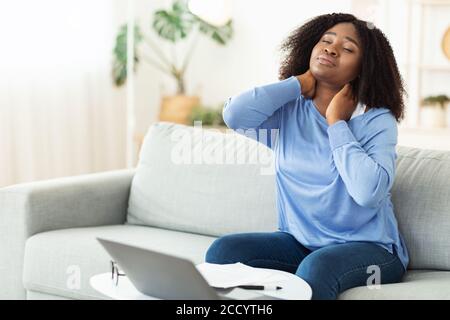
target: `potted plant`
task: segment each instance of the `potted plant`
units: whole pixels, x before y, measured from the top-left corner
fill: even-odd
[[[162,101],[159,119],[163,121],[169,121],[186,124],[193,107],[200,104],[200,98],[196,96],[191,96],[186,93],[185,74],[200,34],[221,45],[226,45],[233,35],[232,20],[228,21],[225,25],[219,26],[212,25],[190,12],[185,2],[181,0],[177,0],[172,3],[171,8],[154,11],[153,17],[152,28],[160,38],[171,43],[174,49],[175,44],[186,39],[191,33],[196,33],[194,40],[182,60],[182,64],[178,65],[172,60],[148,37],[142,32],[139,26],[135,26],[135,54],[134,59],[136,68],[144,61],[168,75],[177,82],[177,91],[174,95],[162,97]],[[126,82],[127,74],[127,26],[125,25],[119,29],[114,50],[113,77],[116,85],[121,86]]]
[[[206,106],[202,105],[197,105],[193,108],[191,113],[189,117],[189,123],[193,126],[195,121],[201,121],[202,127],[206,128],[210,128],[227,129],[223,119],[222,112],[223,108],[223,104],[222,104],[216,108]]]
[[[425,97],[422,101],[421,111],[420,115],[421,121],[421,125],[425,127],[433,128],[446,127],[446,115],[448,107],[447,106],[450,99],[448,96],[441,94],[443,95],[433,95]]]

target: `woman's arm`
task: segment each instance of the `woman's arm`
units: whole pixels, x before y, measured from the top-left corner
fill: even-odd
[[[223,118],[226,125],[238,133],[255,140],[265,145],[270,148],[274,148],[278,136],[278,132],[272,129],[280,129],[282,106],[290,101],[297,99],[300,95],[300,84],[296,77],[290,77],[290,78],[263,86],[255,87],[236,96],[229,98],[224,107],[223,112]]]
[[[230,128],[236,130],[240,129],[245,130],[251,129],[256,135],[255,139],[267,145],[259,139],[259,129],[265,129],[269,130],[266,135],[270,145],[270,129],[280,129],[281,107],[287,103],[300,97],[301,93],[307,91],[310,95],[315,85],[315,81],[308,69],[308,72],[300,76],[293,76],[284,80],[266,85],[257,87],[230,98],[226,102],[223,111],[223,118],[226,125]]]
[[[301,90],[299,82],[295,76],[290,78],[274,83],[257,87],[230,98],[225,104],[223,111],[223,117],[227,126],[232,129],[252,129],[264,127],[268,129],[279,129],[279,112],[272,117],[277,110],[289,101],[297,99],[300,95]]]
[[[395,119],[390,113],[384,113],[373,119],[367,127],[371,138],[362,146],[355,138],[346,121],[341,120],[328,127],[329,139],[335,165],[350,195],[360,206],[367,207],[375,207],[379,206],[389,193],[394,181],[396,162],[397,126]]]

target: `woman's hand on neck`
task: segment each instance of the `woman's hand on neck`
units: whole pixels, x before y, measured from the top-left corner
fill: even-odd
[[[357,100],[352,91],[352,86],[348,83],[335,95],[329,104],[326,111],[326,119],[329,125],[332,125],[337,122],[341,120],[348,121],[351,117],[354,112],[357,105]]]
[[[331,101],[334,97],[345,85],[338,86],[321,81],[317,80],[315,94],[313,101],[316,106],[321,114],[325,117],[327,109]]]

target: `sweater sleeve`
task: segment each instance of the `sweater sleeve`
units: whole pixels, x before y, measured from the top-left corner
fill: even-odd
[[[385,113],[389,118],[382,116],[373,119],[374,123],[366,127],[371,130],[368,141],[363,146],[357,141],[346,122],[341,120],[328,127],[329,140],[335,165],[350,195],[358,205],[365,207],[376,207],[380,206],[389,193],[394,181],[396,161],[397,125],[394,118],[390,113]]]
[[[301,90],[300,83],[296,77],[293,76],[289,78],[278,82],[257,87],[230,98],[226,101],[223,111],[223,118],[226,125],[230,128],[238,132],[256,140],[272,148],[271,139],[271,129],[280,129],[281,113],[281,107],[287,103],[300,97]]]

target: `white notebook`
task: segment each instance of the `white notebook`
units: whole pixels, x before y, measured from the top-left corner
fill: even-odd
[[[217,288],[226,288],[235,287],[241,285],[250,285],[248,284],[262,285],[277,281],[285,280],[287,277],[281,274],[273,272],[267,269],[264,269],[251,267],[241,263],[227,264],[219,264],[203,263],[196,266],[199,271],[206,280],[210,286]]]

